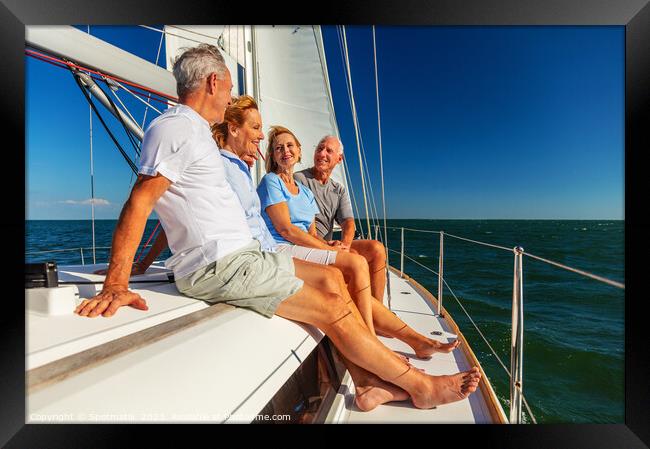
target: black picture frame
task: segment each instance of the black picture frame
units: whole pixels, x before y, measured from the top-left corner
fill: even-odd
[[[11,288],[4,293],[4,306],[0,314],[0,352],[2,359],[0,379],[0,447],[134,446],[133,436],[148,437],[153,433],[169,444],[203,440],[225,444],[222,427],[216,434],[211,426],[193,427],[190,441],[185,427],[170,426],[25,424],[24,305],[20,299],[24,293],[22,288],[24,248],[15,237],[25,230],[25,184],[20,167],[25,167],[25,121],[24,25],[50,24],[231,23],[293,23],[407,25],[625,25],[625,276],[626,292],[625,321],[625,423],[606,425],[588,424],[576,425],[474,426],[423,426],[394,434],[404,444],[411,444],[415,429],[420,444],[466,444],[469,437],[479,444],[500,447],[544,447],[635,448],[650,445],[650,390],[648,386],[650,353],[644,345],[643,304],[644,255],[649,247],[650,223],[644,215],[643,198],[648,188],[648,176],[644,174],[643,154],[650,146],[650,7],[647,0],[536,0],[443,0],[424,2],[414,0],[362,2],[353,3],[340,1],[322,3],[309,17],[305,15],[306,8],[273,2],[257,4],[253,7],[236,2],[199,1],[178,3],[147,0],[138,1],[84,2],[80,0],[60,0],[55,3],[42,0],[3,0],[0,6],[1,54],[3,58],[1,98],[5,133],[5,195],[12,211],[0,221],[4,243],[10,250],[5,258],[5,272]],[[367,436],[398,432],[385,425],[361,430]],[[333,433],[347,432],[350,428],[329,426],[326,430]],[[304,444],[313,440],[300,440]]]

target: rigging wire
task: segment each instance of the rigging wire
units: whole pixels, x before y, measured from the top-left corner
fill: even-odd
[[[325,72],[324,75],[325,88],[328,93],[328,102],[331,113],[331,124],[339,141],[340,139],[340,134],[337,123],[336,114],[333,102],[331,87],[329,83],[329,75],[327,69],[327,64],[324,49],[322,46],[322,34],[319,27],[321,47],[318,47],[318,52],[319,60]],[[356,205],[356,200],[351,180],[347,171],[347,160],[344,156],[342,162],[343,168],[341,172],[350,192],[347,194],[352,197],[356,213],[355,217],[353,219],[354,221],[359,220],[359,224],[361,224],[359,217],[358,209]],[[319,42],[315,26],[312,27],[315,42]],[[360,225],[358,229],[363,229]]]
[[[198,36],[206,37],[212,39],[217,40],[219,39],[218,35],[217,37],[210,35],[202,33],[192,30],[177,26],[173,25],[167,25],[167,27],[173,28],[184,31],[188,33],[194,34]]]
[[[136,140],[127,126],[119,112],[119,110],[115,104],[108,95],[104,94],[112,107],[118,120],[122,125],[134,149],[134,150],[139,157],[140,153],[140,147],[135,140]],[[110,86],[107,81],[106,84],[110,90]],[[101,88],[99,89],[103,92]],[[137,169],[136,172],[137,174]]]
[[[351,191],[356,214],[355,217],[359,224],[358,229],[361,235],[362,239],[364,239],[365,235],[356,199],[356,195],[354,194],[352,177],[345,159],[344,161],[345,165],[344,166],[345,171]],[[343,42],[341,30],[341,26],[339,24],[336,28],[338,39],[342,66],[345,68],[345,60],[343,46]],[[343,71],[346,83],[346,90],[348,98],[348,102],[350,103],[350,108],[352,107],[351,103],[350,98],[349,86],[347,80],[347,71],[344,69]]]
[[[365,149],[363,141],[363,136],[361,132],[359,132],[360,151],[362,155],[360,159],[360,165],[362,163],[365,176],[368,180],[369,194],[371,203],[370,204],[370,212],[369,216],[376,233],[379,226],[379,221],[373,186],[367,161]],[[361,130],[360,122],[357,115],[353,116],[357,129]],[[348,98],[350,102],[351,108],[354,108],[352,97],[350,91],[350,87],[348,87]],[[345,73],[346,81],[348,80],[347,73]]]
[[[178,34],[172,33],[168,31],[157,29],[157,28],[144,25],[138,25],[138,26],[143,28],[161,33],[163,33],[163,35],[168,35],[173,36],[190,41],[196,43],[200,44],[205,42],[194,39]]]
[[[390,303],[391,294],[390,277],[388,272],[388,268],[390,264],[389,259],[389,252],[387,230],[386,206],[384,184],[383,159],[382,140],[381,129],[380,108],[378,82],[377,56],[376,45],[375,26],[373,24],[372,28],[375,80],[377,107],[378,138],[379,146],[380,171],[382,202],[383,212],[384,236],[384,245],[386,249],[386,265],[387,275],[386,273],[388,298]]]
[[[360,166],[364,167],[362,170],[362,184],[367,177],[369,188],[369,193],[371,200],[371,213],[367,214],[376,230],[378,223],[378,215],[372,183],[365,154],[365,150],[363,142],[363,137],[360,131],[357,145],[363,157],[359,156]],[[351,73],[349,78],[346,70],[344,73],[347,84],[346,86],[351,109],[353,112],[353,121],[355,125],[355,130],[360,129],[361,127],[356,111],[352,90]],[[344,66],[346,66],[347,56],[347,46],[339,34],[339,40],[341,47],[341,55]],[[343,54],[343,46],[345,49],[345,57]],[[364,196],[364,202],[367,201],[365,194]],[[368,238],[372,238],[371,233]]]
[[[137,122],[129,110],[124,104],[117,94],[116,91],[119,86],[115,85],[115,81],[111,81],[105,80],[106,83],[109,90],[117,100],[133,122],[137,124]],[[142,129],[141,126],[140,129]]]
[[[370,203],[371,221],[372,219],[373,226],[379,226],[379,222],[377,209],[375,199],[374,189],[373,188],[367,161],[366,156],[365,147],[364,147],[362,134],[360,131],[360,144],[361,152],[363,159],[363,165],[366,176],[368,180]],[[357,125],[360,130],[361,128],[360,124],[357,117]]]
[[[362,239],[365,239],[365,235],[356,199],[356,195],[354,191],[353,183],[346,158],[344,157],[343,163],[344,167],[344,174],[347,180],[355,212],[355,223],[358,222],[358,226],[357,229],[360,234]],[[343,54],[343,45],[342,38],[339,25],[336,28],[338,38],[341,61],[344,68],[345,66],[345,60]],[[350,99],[349,92],[349,88],[347,82],[347,73],[344,69],[344,74],[346,81],[346,89],[348,93],[348,100]]]
[[[350,87],[350,91],[352,107],[352,113],[355,118],[355,134],[358,152],[360,171],[366,216],[366,221],[368,229],[368,234],[371,239],[372,237],[372,231],[370,227],[370,218],[368,210],[367,197],[366,193],[362,159],[359,138],[359,131],[357,126],[356,113],[352,83],[351,73],[349,61],[349,56],[347,46],[347,41],[344,24],[342,27],[346,66],[348,74],[348,79]]]
[[[80,89],[88,102],[111,138],[133,172],[137,174],[137,168],[126,152],[124,150],[117,140],[114,135],[110,130],[103,118],[97,109],[85,88],[80,81],[73,71],[72,72],[73,76]]]
[[[145,127],[146,119],[149,108],[151,108],[155,110],[160,114],[162,113],[150,105],[151,95],[152,94],[148,94],[146,103],[147,107],[145,107],[145,109],[141,126],[142,129],[146,128]],[[158,66],[162,45],[164,38],[164,34],[161,34],[155,62],[155,65]],[[137,96],[135,97],[139,99]]]

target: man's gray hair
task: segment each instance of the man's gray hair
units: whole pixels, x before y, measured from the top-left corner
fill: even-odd
[[[337,142],[339,146],[339,153],[343,155],[343,145],[341,141],[338,137],[331,135],[327,135],[322,138],[321,138],[316,147],[317,148],[321,146],[327,139],[335,139]]]
[[[197,89],[205,79],[212,73],[216,73],[220,80],[224,79],[227,68],[225,61],[218,48],[212,45],[203,43],[195,47],[187,49],[174,60],[173,69],[173,74],[177,83],[177,93],[180,98],[184,97],[187,93]]]

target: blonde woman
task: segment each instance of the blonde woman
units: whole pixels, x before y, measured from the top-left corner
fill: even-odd
[[[449,352],[458,346],[459,342],[443,343],[428,338],[419,334],[398,319],[392,321],[391,316],[396,318],[381,302],[371,296],[369,267],[366,259],[358,254],[347,252],[345,245],[333,247],[317,235],[315,224],[315,216],[319,211],[313,194],[308,188],[294,180],[293,173],[295,164],[299,162],[301,157],[301,145],[295,134],[283,126],[272,126],[268,136],[268,144],[266,154],[266,167],[267,173],[260,183],[257,190],[261,203],[263,216],[271,233],[278,244],[278,251],[291,253],[292,257],[327,265],[332,265],[342,271],[348,284],[348,289],[364,320],[373,333],[375,324],[383,334],[400,339],[413,348],[417,357],[429,357],[435,352]]]

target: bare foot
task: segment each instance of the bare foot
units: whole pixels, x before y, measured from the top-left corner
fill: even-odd
[[[403,401],[409,399],[409,394],[404,390],[373,375],[371,375],[358,385],[355,384],[355,403],[360,410],[365,411],[370,411],[382,404],[393,401]]]
[[[443,343],[436,340],[431,339],[427,338],[427,341],[420,344],[413,348],[417,357],[423,359],[427,359],[431,357],[433,353],[439,352],[440,353],[448,353],[457,348],[460,344],[460,340],[456,340],[452,342],[448,343]]]
[[[427,409],[444,404],[458,401],[466,398],[477,389],[481,376],[477,367],[473,367],[472,369],[452,375],[434,376],[427,376],[428,390],[421,394],[414,394],[412,397],[414,405],[418,408]]]

